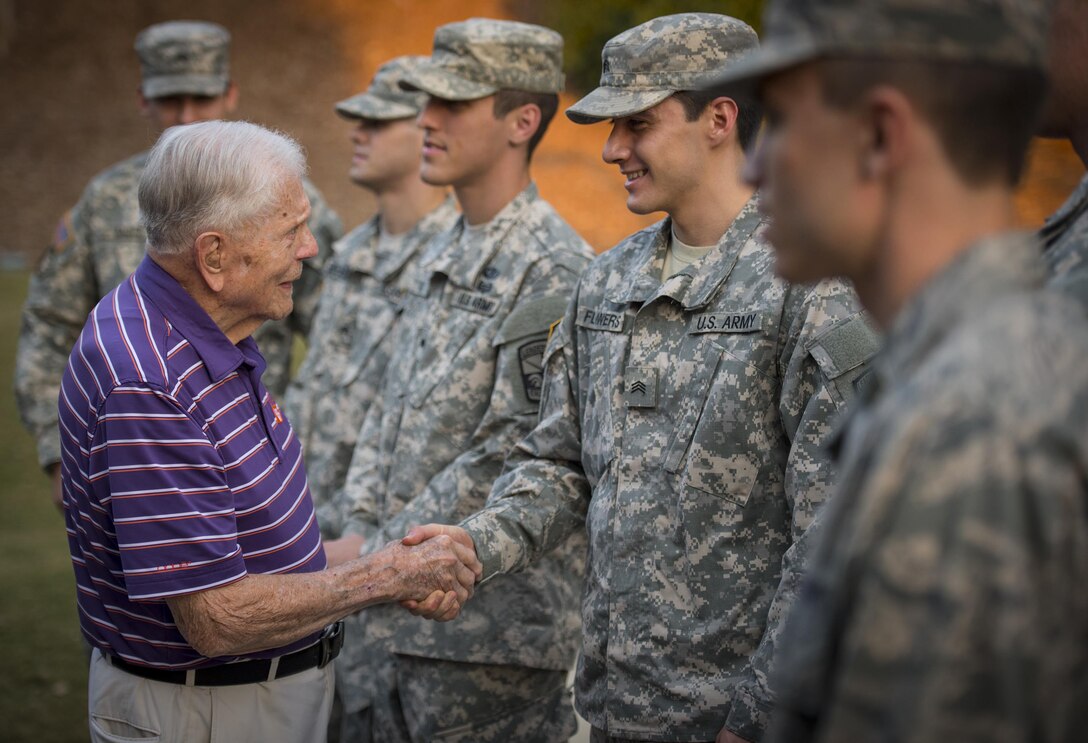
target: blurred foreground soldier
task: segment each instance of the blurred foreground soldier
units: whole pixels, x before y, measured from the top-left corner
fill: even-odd
[[[284,318],[292,309],[292,286],[317,248],[306,222],[311,210],[302,185],[305,160],[296,142],[252,124],[209,122],[168,129],[150,153],[139,184],[140,216],[148,234],[148,254],[133,274],[95,306],[70,358],[61,386],[62,482],[82,631],[92,646],[88,705],[92,740],[235,741],[323,741],[334,683],[330,661],[339,651],[338,618],[374,603],[425,598],[428,616],[449,620],[470,594],[478,566],[470,552],[452,541],[414,552],[399,543],[328,571],[307,487],[300,443],[260,379],[265,365],[251,334],[263,321]]]
[[[1088,167],[1088,3],[1084,0],[1056,0],[1051,30],[1048,68],[1052,87],[1039,132],[1042,136],[1069,139],[1082,162]],[[1048,220],[1041,233],[1045,259],[1050,275],[1049,284],[1074,297],[1088,309],[1088,174],[1063,206]]]
[[[138,217],[137,187],[148,157],[146,150],[104,171],[90,182],[76,206],[59,222],[53,243],[32,278],[24,310],[16,363],[16,391],[23,422],[37,439],[39,464],[54,477],[54,498],[59,506],[59,441],[57,435],[57,400],[59,384],[69,354],[92,307],[136,268],[145,254],[145,234]],[[224,118],[234,110],[239,92],[229,75],[229,33],[217,24],[177,20],[152,26],[138,34],[135,48],[141,64],[140,109],[158,134],[171,126]],[[306,334],[320,287],[320,270],[308,264],[296,290],[297,309],[285,319],[265,326],[255,336],[270,365],[263,380],[275,397],[283,394],[289,374],[292,333]],[[303,181],[312,209],[310,225],[319,245],[318,259],[328,254],[341,231],[339,221],[313,186]]]
[[[353,154],[350,175],[354,182],[376,194],[379,212],[335,244],[333,255],[325,265],[322,294],[311,332],[307,358],[289,387],[286,408],[301,443],[309,477],[309,486],[322,535],[327,539],[342,536],[341,504],[335,502],[342,489],[359,430],[393,350],[395,328],[423,246],[437,234],[450,228],[457,217],[456,206],[444,188],[424,184],[419,175],[423,133],[414,121],[427,97],[425,93],[403,91],[398,83],[427,57],[399,57],[381,66],[367,91],[337,104],[337,113],[355,124],[352,134]],[[367,698],[353,675],[338,673],[337,696],[342,705],[335,708],[329,737],[339,738],[343,710],[351,714],[366,706]],[[345,649],[336,667],[366,674],[365,646],[356,641],[359,622],[350,616],[345,623]],[[349,555],[332,558],[335,563],[358,555],[357,544]],[[345,739],[355,737],[350,726],[345,731]]]
[[[444,188],[424,184],[419,175],[423,133],[414,123],[427,95],[400,89],[399,81],[427,57],[400,57],[381,66],[367,91],[336,104],[336,112],[355,124],[351,137],[353,148],[350,178],[377,197],[378,213],[334,244],[333,255],[325,265],[322,295],[312,326],[307,357],[289,388],[286,407],[303,447],[311,491],[323,537],[340,537],[342,527],[333,498],[341,490],[358,433],[392,352],[396,324],[423,245],[452,226],[458,215],[452,198]]]
[[[549,327],[558,319],[592,251],[539,195],[530,175],[530,157],[558,106],[558,92],[562,87],[562,37],[548,28],[515,22],[472,19],[437,28],[431,61],[407,75],[408,85],[430,95],[418,120],[425,133],[421,175],[428,184],[453,186],[464,217],[426,248],[419,280],[411,289],[395,331],[394,350],[379,394],[372,403],[349,471],[347,489],[356,500],[344,541],[368,552],[422,522],[459,520],[481,508],[510,448],[535,425],[540,398],[541,361]],[[371,685],[371,740],[380,743],[399,741],[565,741],[576,731],[565,681],[577,648],[583,543],[553,553],[532,570],[489,584],[455,626],[423,622],[397,607],[361,616],[359,682]]]
[[[840,445],[840,487],[821,516],[819,542],[781,640],[776,680],[780,707],[768,738],[777,741],[978,741],[1074,743],[1088,731],[1088,450],[1088,332],[1080,306],[1065,297],[1041,291],[1045,274],[1033,237],[1009,232],[1014,222],[1013,190],[1043,101],[1048,5],[1037,0],[965,0],[937,4],[920,0],[780,0],[768,6],[762,50],[732,72],[737,80],[760,80],[769,123],[750,174],[766,194],[779,270],[793,281],[840,275],[852,279],[863,302],[888,335]]]
[[[776,277],[756,194],[740,180],[746,152],[759,127],[760,111],[751,101],[697,92],[713,74],[758,46],[755,32],[744,23],[723,15],[694,13],[660,17],[614,37],[604,48],[601,86],[566,111],[579,124],[612,121],[602,157],[626,176],[627,208],[638,214],[664,211],[669,218],[631,236],[592,262],[547,349],[540,423],[512,454],[484,512],[463,522],[485,567],[485,577],[521,570],[573,533],[588,530],[590,545],[582,647],[576,684],[578,710],[593,726],[593,741],[732,741],[761,739],[774,698],[767,684],[781,617],[797,586],[805,533],[832,485],[832,471],[821,445],[877,344],[852,292],[839,282],[793,287]]]

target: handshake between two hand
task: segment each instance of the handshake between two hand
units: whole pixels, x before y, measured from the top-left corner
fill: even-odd
[[[482,576],[482,565],[478,559],[472,539],[466,531],[456,526],[431,524],[415,527],[401,540],[391,542],[382,549],[391,560],[391,566],[397,572],[393,582],[398,586],[397,597],[401,605],[415,615],[438,621],[448,621],[457,617],[461,608],[472,595],[476,581]]]

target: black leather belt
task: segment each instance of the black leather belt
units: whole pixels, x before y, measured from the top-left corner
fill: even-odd
[[[186,671],[161,669],[130,663],[116,656],[104,654],[112,665],[134,675],[157,681],[182,685],[203,686],[226,686],[270,681],[292,675],[315,667],[323,668],[339,654],[343,644],[343,626],[341,621],[328,627],[318,642],[308,647],[275,659],[257,659]]]

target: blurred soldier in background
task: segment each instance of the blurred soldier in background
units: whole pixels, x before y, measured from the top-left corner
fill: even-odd
[[[541,394],[541,361],[549,327],[559,317],[592,250],[538,194],[530,174],[530,157],[556,110],[562,83],[562,36],[547,28],[518,22],[474,19],[437,28],[431,60],[407,74],[407,84],[430,95],[417,121],[424,131],[422,177],[428,184],[453,186],[464,217],[424,249],[419,280],[411,286],[397,327],[393,355],[362,429],[346,482],[355,507],[345,528],[344,555],[370,551],[421,522],[459,520],[481,508],[510,448],[535,425]],[[534,569],[487,584],[454,627],[424,622],[395,607],[361,617],[359,681],[370,685],[370,739],[378,743],[401,741],[567,741],[576,726],[565,684],[578,642],[578,599],[582,577],[583,542],[554,552]]]
[[[1048,4],[1037,0],[776,0],[767,8],[764,47],[721,80],[759,81],[769,123],[749,176],[763,188],[773,220],[771,234],[782,273],[795,281],[841,275],[853,280],[863,303],[887,332],[886,345],[840,440],[840,487],[821,515],[819,542],[782,637],[776,679],[779,707],[768,738],[785,743],[808,741],[1083,741],[1088,724],[1088,483],[1088,329],[1080,305],[1059,294],[1044,292],[1045,268],[1033,237],[1016,233],[1013,194],[1044,99]]]
[[[1069,139],[1082,162],[1088,167],[1088,3],[1083,0],[1056,0],[1051,32],[1048,68],[1051,82],[1050,94],[1040,129],[1041,136]],[[1048,283],[1074,297],[1088,308],[1088,174],[1065,204],[1048,220],[1041,233],[1044,246],[1044,257],[1051,277]]]
[[[338,241],[325,265],[322,295],[313,322],[306,359],[287,391],[287,409],[304,449],[310,488],[324,538],[340,537],[341,525],[333,499],[342,488],[359,430],[392,352],[395,326],[423,246],[435,235],[450,228],[458,217],[454,201],[445,188],[424,184],[419,173],[424,132],[415,123],[427,94],[402,90],[398,83],[427,57],[399,57],[381,66],[367,91],[336,104],[336,112],[355,124],[351,137],[353,147],[350,174],[352,181],[377,196],[377,214]]]
[[[602,157],[626,176],[627,208],[639,214],[665,211],[669,218],[628,238],[592,262],[547,349],[540,423],[512,454],[485,510],[463,523],[489,576],[523,569],[573,533],[589,530],[588,582],[583,601],[583,649],[577,672],[577,709],[592,725],[594,742],[760,740],[774,700],[767,683],[781,618],[797,587],[807,531],[834,480],[823,444],[877,345],[851,290],[839,281],[792,287],[776,276],[756,193],[741,181],[741,172],[762,116],[752,100],[704,93],[698,88],[757,46],[756,32],[735,18],[692,12],[657,18],[612,38],[604,48],[601,86],[566,111],[576,124],[612,121]]]
[[[287,411],[304,449],[310,490],[322,534],[327,540],[341,536],[343,505],[335,502],[342,489],[359,430],[393,350],[396,323],[415,273],[423,245],[452,226],[458,216],[455,204],[445,188],[424,183],[419,174],[424,133],[415,122],[427,94],[400,89],[399,82],[427,57],[399,57],[381,66],[367,91],[337,104],[336,112],[353,123],[351,179],[377,196],[378,213],[337,242],[325,267],[322,294],[312,326],[306,360],[288,388]],[[358,639],[358,620],[350,616],[345,620],[346,651],[336,667],[353,671],[339,674],[330,738],[339,738],[343,710],[349,714],[344,739],[356,738],[351,716],[367,705],[357,675],[370,673],[367,665],[380,659],[360,657],[367,649]],[[336,563],[358,556],[358,545],[348,546],[348,554],[329,556]]]
[[[148,156],[146,150],[100,173],[88,185],[78,203],[58,223],[53,244],[32,276],[23,315],[16,362],[16,391],[23,422],[37,440],[39,463],[53,478],[54,501],[60,506],[57,396],[70,352],[94,304],[136,269],[145,253],[145,234],[138,219],[137,186]],[[158,133],[172,126],[228,117],[235,107],[239,91],[229,74],[229,33],[220,26],[207,22],[174,21],[150,26],[137,36],[135,47],[141,66],[140,109]],[[295,310],[286,319],[264,325],[255,336],[268,365],[263,381],[273,396],[282,396],[289,376],[292,335],[307,333],[320,289],[320,264],[341,232],[339,220],[309,181],[303,183],[312,208],[310,226],[318,242],[319,254],[306,265],[302,279],[295,286]]]

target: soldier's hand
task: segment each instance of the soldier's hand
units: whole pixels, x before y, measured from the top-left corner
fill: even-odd
[[[331,568],[359,557],[364,541],[363,536],[356,534],[348,534],[338,539],[323,541],[323,546],[326,556],[327,565]]]

